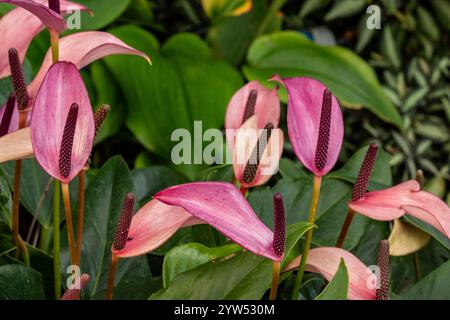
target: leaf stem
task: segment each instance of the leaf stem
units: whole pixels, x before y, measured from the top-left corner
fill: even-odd
[[[22,160],[16,160],[15,165],[15,169],[13,189],[13,193],[12,232],[12,236],[14,244],[18,247],[18,253],[22,253],[25,265],[30,266],[29,254],[26,246],[19,233],[19,220],[20,198],[20,184],[21,170]],[[27,113],[19,110],[19,129],[26,127]]]
[[[53,260],[54,272],[55,299],[59,300],[61,296],[61,269],[60,246],[60,181],[55,179],[54,182],[53,207],[53,250],[54,256]]]
[[[278,285],[280,272],[280,261],[273,261],[272,283],[272,285],[270,293],[269,300],[275,300],[276,298]]]
[[[71,263],[72,265],[76,265],[76,249],[75,244],[73,227],[72,216],[70,201],[70,194],[69,187],[68,183],[63,183],[61,184],[62,188],[62,191],[65,210],[66,224],[67,229],[68,239],[70,254]]]
[[[353,219],[355,215],[355,212],[350,208],[349,207],[347,215],[339,235],[336,245],[336,247],[341,248],[342,248],[347,234],[351,225]]]
[[[82,242],[84,219],[85,194],[84,192],[85,186],[85,169],[82,169],[79,174],[78,178],[79,188],[78,192],[79,196],[78,203],[78,213],[77,230],[76,261],[76,265],[80,265]]]
[[[312,228],[306,233],[306,241],[303,250],[300,263],[295,282],[294,288],[292,292],[292,300],[296,299],[301,286],[310,247],[311,246],[314,229]],[[312,201],[310,208],[309,223],[314,224],[315,220],[316,211],[317,209],[320,192],[321,187],[322,177],[318,176],[314,176]]]
[[[111,262],[109,270],[108,281],[106,296],[107,301],[108,300],[112,300],[115,279],[115,275],[117,270],[119,259],[116,255],[112,254]]]

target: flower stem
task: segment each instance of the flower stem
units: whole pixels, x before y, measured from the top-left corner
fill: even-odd
[[[55,30],[51,29],[49,30],[50,34],[51,46],[52,58],[52,62],[54,63],[58,62],[59,58],[59,33]]]
[[[70,254],[71,263],[72,265],[76,265],[76,248],[75,246],[74,235],[72,217],[70,201],[70,196],[69,185],[66,183],[62,183],[62,191],[65,210],[66,224],[67,229],[68,239]]]
[[[240,190],[241,192],[244,197],[246,197],[247,191],[248,189],[246,187],[242,187],[241,185]]]
[[[275,300],[276,298],[278,285],[280,272],[280,261],[273,261],[273,266],[272,281],[272,285],[269,298],[271,300]]]
[[[310,248],[312,242],[313,232],[313,228],[307,232],[306,237],[306,241],[303,250],[300,263],[295,282],[294,288],[292,292],[292,299],[296,299],[301,286],[305,269],[307,259]],[[310,210],[309,223],[314,224],[315,220],[316,211],[317,209],[320,192],[321,187],[322,177],[318,176],[314,176],[312,201],[311,203]]]
[[[78,210],[77,233],[77,241],[76,250],[77,248],[76,257],[76,264],[80,266],[81,251],[84,220],[84,215],[85,195],[84,191],[85,187],[85,169],[81,170],[78,177],[79,189]]]
[[[346,218],[343,225],[336,244],[336,247],[341,248],[342,248],[347,234],[353,219],[355,215],[355,212],[351,209],[349,208]]]
[[[24,262],[27,266],[30,266],[29,255],[28,250],[24,242],[20,236],[19,231],[19,219],[20,197],[20,186],[21,168],[22,160],[17,160],[15,163],[15,171],[13,189],[13,194],[12,231],[12,235],[14,244],[18,247],[18,253],[22,253]],[[26,112],[19,111],[19,129],[26,127],[27,114]]]
[[[53,260],[54,272],[54,283],[55,299],[59,300],[61,296],[61,269],[60,246],[60,181],[55,179],[54,182],[53,207],[53,236],[54,256]]]
[[[106,299],[108,300],[112,300],[113,294],[114,284],[115,280],[115,276],[119,260],[119,258],[117,256],[113,254],[111,260],[111,264],[109,269],[108,282],[107,290],[106,295]]]

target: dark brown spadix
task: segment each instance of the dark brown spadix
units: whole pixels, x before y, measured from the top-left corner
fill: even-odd
[[[261,160],[263,154],[269,140],[271,136],[272,130],[274,129],[274,125],[270,122],[265,125],[264,130],[265,130],[261,136],[252,152],[252,153],[248,161],[243,173],[243,181],[246,183],[251,183],[255,178],[259,164]]]
[[[332,100],[332,96],[331,92],[327,89],[325,89],[323,95],[323,99],[321,113],[319,131],[317,144],[315,158],[315,165],[318,170],[323,170],[327,162],[328,150],[330,137],[331,121]]]
[[[275,193],[273,197],[274,213],[274,228],[273,247],[274,251],[277,256],[282,256],[285,250],[286,232],[285,212],[282,195],[279,193]]]
[[[363,198],[366,192],[368,185],[375,163],[377,155],[378,147],[377,143],[372,143],[369,147],[362,164],[356,181],[353,188],[352,193],[352,202]]]
[[[389,249],[389,242],[386,240],[381,240],[380,245],[378,259],[378,266],[380,269],[380,273],[379,286],[376,291],[376,296],[377,300],[389,300],[390,284],[390,272]]]
[[[51,9],[55,12],[59,14],[61,14],[60,4],[60,0],[48,0],[48,5],[50,9]]]
[[[80,280],[80,288],[78,289],[70,289],[66,290],[64,294],[61,298],[61,300],[79,300],[80,294],[82,289],[83,290],[85,288],[88,283],[90,279],[90,276],[87,274],[85,273],[81,275]]]
[[[242,124],[254,115],[256,105],[257,97],[257,91],[255,90],[251,90],[249,94],[247,102],[245,108],[242,121]]]
[[[6,104],[4,113],[0,123],[0,137],[4,136],[5,135],[9,132],[11,122],[14,110],[16,99],[15,101],[15,96],[13,93],[8,99]]]
[[[71,166],[72,150],[77,122],[79,105],[75,103],[73,103],[70,108],[66,121],[62,138],[59,159],[59,169],[60,173],[64,178],[68,177],[71,171]]]
[[[128,193],[126,196],[123,204],[121,216],[120,216],[115,235],[113,245],[113,250],[122,250],[125,246],[128,239],[128,235],[131,224],[133,214],[133,210],[135,202],[135,197],[132,193]]]
[[[29,104],[30,99],[25,81],[23,70],[21,65],[19,56],[18,51],[14,48],[9,49],[9,61],[13,86],[19,110],[23,110],[27,108]]]
[[[105,104],[101,106],[94,112],[95,132],[95,135],[97,135],[101,127],[110,111],[110,106],[106,104]]]

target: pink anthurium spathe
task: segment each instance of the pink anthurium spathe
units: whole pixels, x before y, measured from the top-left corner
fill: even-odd
[[[256,80],[245,85],[234,94],[228,105],[226,114],[225,123],[227,143],[233,155],[233,165],[235,177],[240,182],[242,187],[247,188],[263,184],[268,181],[278,168],[278,163],[282,152],[284,139],[282,131],[278,128],[280,113],[280,103],[277,94],[277,89],[268,89],[259,84]]]
[[[311,272],[322,274],[329,282],[333,277],[338,269],[341,259],[343,259],[347,268],[349,277],[348,298],[354,300],[375,300],[377,296],[376,281],[372,272],[367,266],[351,253],[343,249],[332,247],[318,247],[320,248],[310,249],[305,270]],[[288,271],[296,269],[299,265],[301,258],[300,256],[288,264],[284,271]]]
[[[270,123],[261,129],[257,126],[258,119],[255,114],[243,124],[237,131],[234,143],[233,158],[233,164],[234,174],[237,180],[240,181],[241,186],[245,188],[261,185],[267,182],[278,169],[278,164],[283,152],[284,136],[283,131],[278,128],[274,128]]]
[[[142,57],[150,63],[150,58],[144,53],[129,46],[115,36],[109,33],[100,31],[87,31],[69,35],[60,39],[59,44],[59,59],[62,61],[68,61],[73,63],[79,70],[93,62],[107,56],[123,54],[132,55],[137,55]],[[30,96],[34,96],[52,63],[52,54],[50,49],[49,49],[37,74],[28,88]]]
[[[277,94],[277,89],[269,89],[264,87],[257,81],[251,81],[238,90],[231,99],[227,107],[225,119],[225,124],[227,143],[230,149],[233,150],[236,133],[239,128],[249,119],[255,115],[256,117],[256,127],[260,129],[264,128],[267,123],[272,123],[274,127],[278,127],[280,114],[280,103]]]
[[[66,36],[60,39],[60,60],[71,62],[79,69],[84,67],[93,62],[106,56],[120,54],[138,55],[150,62],[150,58],[145,54],[127,45],[122,41],[113,35],[105,32],[95,31],[82,32]],[[32,101],[33,101],[49,68],[52,64],[51,52],[49,49],[43,63],[36,77],[28,87],[28,92]],[[9,126],[8,133],[17,130],[18,116],[17,107],[14,107]],[[6,103],[0,110],[0,117],[2,120],[7,108]],[[0,149],[4,147],[0,143]]]
[[[282,78],[276,75],[271,79],[282,84],[286,87],[288,94],[288,104],[287,121],[289,138],[295,153],[304,166],[317,176],[322,176],[328,173],[334,167],[339,155],[343,140],[344,129],[342,113],[338,102],[335,96],[320,82],[314,79],[305,77],[291,78]]]
[[[156,194],[155,198],[137,212],[132,219],[126,244],[119,250],[113,249],[112,253],[118,257],[130,257],[144,254],[157,248],[170,238],[180,227],[203,223],[209,224],[221,232],[226,236],[246,249],[258,255],[263,256],[275,261],[280,261],[283,257],[276,254],[273,247],[274,234],[268,227],[263,224],[239,190],[233,184],[218,182],[196,182],[170,187]]]
[[[71,181],[85,165],[91,153],[95,131],[94,117],[88,94],[80,74],[76,66],[70,62],[61,61],[55,64],[50,68],[35,99],[32,115],[31,128],[31,139],[34,153],[38,162],[48,174],[65,183]]]
[[[48,0],[36,0],[32,1],[26,0],[20,1],[0,1],[1,2],[15,4],[20,7],[14,9],[5,14],[0,20],[0,79],[9,76],[10,72],[8,65],[8,50],[11,48],[17,48],[21,61],[23,62],[29,46],[34,37],[37,35],[46,27],[59,31],[63,31],[66,25],[62,16],[68,13],[68,10],[87,10],[86,7],[69,1],[61,0],[60,5],[61,7],[61,16],[47,7]]]
[[[450,239],[450,209],[445,202],[432,194],[421,190],[419,183],[415,180],[411,180],[390,188],[382,190],[365,193],[363,197],[357,200],[349,202],[349,207],[353,210],[370,218],[381,221],[389,221],[397,219],[406,214],[408,214],[429,224],[445,235]]]

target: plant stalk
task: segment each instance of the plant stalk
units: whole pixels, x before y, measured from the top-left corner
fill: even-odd
[[[312,241],[313,233],[314,229],[312,228],[306,233],[306,239],[302,254],[300,263],[295,282],[294,288],[292,292],[292,298],[293,300],[297,298],[302,282],[308,255]],[[313,189],[312,200],[310,208],[309,223],[314,224],[316,212],[318,204],[321,186],[322,178],[318,176],[314,176]]]
[[[76,265],[80,265],[81,254],[82,242],[83,231],[84,219],[85,194],[84,192],[85,188],[85,169],[82,169],[79,174],[78,178],[79,188],[78,210],[77,233],[77,241],[76,250],[77,248],[76,257]]]
[[[273,266],[272,281],[272,285],[270,293],[269,300],[275,300],[276,298],[278,285],[279,281],[280,269],[281,262],[279,261],[273,261]]]
[[[355,212],[350,208],[349,207],[347,215],[339,235],[336,245],[336,247],[341,248],[342,248],[347,234],[351,225],[353,219],[355,215]]]
[[[61,296],[61,268],[60,245],[60,181],[55,179],[54,182],[53,207],[53,246],[54,256],[53,260],[54,272],[54,283],[55,299],[59,300]]]
[[[69,187],[68,183],[63,183],[61,184],[62,188],[62,191],[65,210],[66,224],[67,229],[68,239],[70,254],[71,263],[72,265],[76,265],[76,248],[75,244],[73,227],[72,216],[70,201],[70,194]]]
[[[55,30],[51,29],[49,30],[50,34],[51,47],[52,57],[52,62],[55,63],[59,61],[59,33]]]
[[[113,294],[114,285],[115,279],[115,275],[117,270],[119,259],[116,255],[113,254],[111,260],[111,264],[109,269],[108,282],[106,295],[106,299],[108,300],[112,300]]]
[[[18,254],[22,253],[25,265],[30,266],[29,254],[26,246],[19,233],[19,220],[20,198],[20,184],[21,170],[22,160],[18,159],[15,163],[15,169],[13,189],[13,193],[12,232],[12,236],[14,244],[18,247]],[[26,127],[27,113],[23,111],[19,111],[19,129]]]

